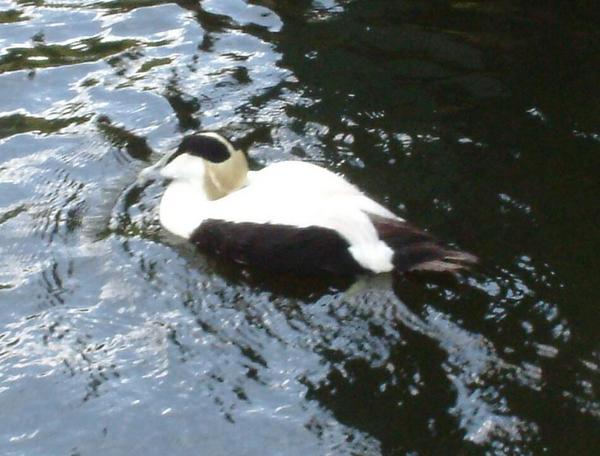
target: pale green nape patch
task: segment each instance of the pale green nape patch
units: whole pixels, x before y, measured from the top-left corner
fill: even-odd
[[[206,169],[204,187],[208,199],[213,200],[221,198],[242,187],[246,184],[248,169],[248,164],[245,155],[240,150],[230,150],[231,157],[223,162],[216,163],[205,161],[205,167]]]

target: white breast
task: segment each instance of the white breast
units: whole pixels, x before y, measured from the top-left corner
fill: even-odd
[[[195,185],[185,182],[172,182],[165,191],[160,204],[159,215],[160,221],[164,228],[174,234],[184,238],[190,238],[193,232],[202,222],[206,218],[207,206],[208,201],[201,185]]]

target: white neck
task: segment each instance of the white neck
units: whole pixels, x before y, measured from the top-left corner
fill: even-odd
[[[243,153],[232,149],[230,159],[220,163],[213,163],[186,153],[178,156],[162,168],[161,175],[166,178],[172,179],[162,198],[160,206],[160,222],[169,231],[179,236],[188,238],[207,216],[207,211],[211,201],[216,201],[245,185],[248,168],[246,159]]]

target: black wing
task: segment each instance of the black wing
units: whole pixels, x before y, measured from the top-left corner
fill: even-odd
[[[396,271],[400,272],[420,270],[433,271],[457,271],[477,262],[477,258],[473,255],[462,251],[449,249],[443,245],[432,235],[406,222],[368,214],[381,240],[385,242],[394,252],[393,263]]]
[[[314,275],[324,273],[338,275],[349,275],[367,272],[354,259],[348,250],[349,243],[334,230],[315,226],[301,228],[285,225],[250,223],[246,222],[238,223],[211,219],[203,222],[192,235],[191,240],[203,251],[232,259],[236,262],[267,270],[305,275]]]

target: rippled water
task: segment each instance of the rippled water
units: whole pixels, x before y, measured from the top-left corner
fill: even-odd
[[[600,122],[597,20],[590,9],[524,2],[309,0],[99,1],[0,1],[0,328],[0,453],[4,455],[204,455],[597,454],[600,449],[598,258]],[[139,171],[175,145],[187,131],[217,129],[249,149],[255,166],[290,158],[316,162],[345,175],[394,211],[484,259],[480,266],[456,279],[432,276],[384,277],[358,288],[345,281],[269,277],[203,257],[161,230],[155,216],[162,187],[130,188]]]

